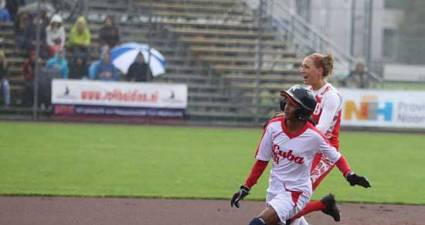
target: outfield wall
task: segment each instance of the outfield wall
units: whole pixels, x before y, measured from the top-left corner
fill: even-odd
[[[210,117],[206,116],[201,120],[192,118],[190,112],[187,112],[188,100],[188,92],[187,85],[172,84],[111,82],[90,81],[54,80],[52,88],[53,111],[39,112],[37,120],[63,119],[63,116],[71,116],[76,121],[85,121],[85,116],[90,116],[89,119],[97,119],[92,116],[103,116],[107,119],[112,119],[125,122],[137,118],[143,123],[150,118],[176,119],[183,125],[189,125],[194,124],[212,126],[258,126],[272,116],[265,113],[257,123],[248,115],[246,121],[226,120],[219,118],[214,118],[215,114],[211,113]],[[342,120],[341,125],[343,129],[352,129],[396,131],[414,131],[421,132],[425,131],[425,92],[419,91],[396,91],[364,89],[347,89],[341,88],[340,91],[344,99],[342,109]],[[23,113],[33,111],[29,108],[24,112],[12,112],[17,115],[6,117],[2,115],[1,119],[32,119],[31,115],[24,117]],[[236,119],[240,115],[236,112],[232,114]],[[158,120],[158,123],[162,123],[166,120]]]

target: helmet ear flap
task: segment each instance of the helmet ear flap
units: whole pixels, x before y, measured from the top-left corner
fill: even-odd
[[[280,107],[281,111],[284,111],[286,104],[286,99],[282,99],[280,102]]]

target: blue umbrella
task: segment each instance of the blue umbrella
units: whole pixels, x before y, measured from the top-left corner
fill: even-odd
[[[149,66],[153,76],[157,76],[165,73],[165,59],[161,53],[153,48],[149,48],[149,45],[136,43],[131,41],[130,43],[126,43],[119,45],[115,47],[111,50],[111,59],[113,64],[122,72],[126,74],[131,64],[132,64],[139,53],[143,55],[145,62],[149,62]],[[150,49],[150,54],[148,53]]]

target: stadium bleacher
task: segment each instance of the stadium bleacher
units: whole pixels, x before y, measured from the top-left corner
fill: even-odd
[[[151,1],[133,0],[133,5],[130,6],[119,1],[112,1],[107,4],[100,0],[90,0],[88,4],[88,22],[92,35],[92,49],[98,49],[98,32],[106,15],[115,15],[121,34],[121,42],[133,41],[143,43],[149,43],[163,54],[167,61],[166,74],[156,78],[154,82],[186,83],[189,88],[189,99],[187,113],[190,118],[236,121],[240,119],[248,121],[252,120],[259,111],[252,108],[258,105],[258,95],[255,90],[272,93],[300,82],[301,78],[297,73],[297,68],[301,60],[297,58],[289,43],[281,39],[271,25],[262,27],[260,43],[258,30],[256,12],[252,11],[242,0],[219,0],[212,2],[204,0],[161,0]],[[14,95],[18,97],[22,79],[20,69],[25,57],[20,52],[15,50],[13,24],[0,24],[1,36],[6,53],[12,65],[10,78]],[[264,111],[269,112],[276,108],[277,104],[261,105]],[[261,71],[257,71],[259,52],[261,42]],[[97,58],[97,51],[90,51],[92,60]],[[68,32],[74,21],[70,21],[65,24]],[[261,117],[269,117],[266,113]]]

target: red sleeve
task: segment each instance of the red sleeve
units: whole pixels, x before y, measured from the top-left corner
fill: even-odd
[[[265,161],[257,160],[252,168],[250,173],[245,182],[244,186],[248,187],[249,189],[257,183],[257,181],[267,167],[268,161]]]
[[[341,155],[340,159],[335,163],[339,170],[340,170],[344,177],[351,172],[351,169],[349,164],[343,155]]]

